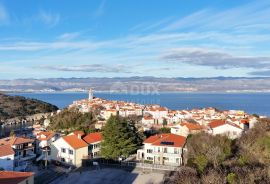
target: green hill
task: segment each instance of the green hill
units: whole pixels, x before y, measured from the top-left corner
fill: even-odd
[[[11,96],[3,94],[0,94],[0,120],[2,120],[17,117],[22,117],[39,113],[53,112],[59,109],[57,107],[53,105],[39,100],[33,99],[29,99],[24,97],[18,96]]]

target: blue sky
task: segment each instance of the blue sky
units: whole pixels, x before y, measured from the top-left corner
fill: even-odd
[[[73,77],[118,77],[141,76],[172,77],[190,77],[243,76],[247,77],[264,76],[270,76],[270,1],[226,0],[170,0],[166,1],[160,0],[82,0],[73,1],[63,0],[30,0],[26,1],[14,0],[1,0],[0,5],[0,79],[34,78]]]

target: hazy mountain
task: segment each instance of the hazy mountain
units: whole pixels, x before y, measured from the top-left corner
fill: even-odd
[[[186,91],[209,92],[228,92],[239,91],[243,92],[247,91],[253,91],[270,92],[270,78],[258,77],[254,78],[232,77],[199,78],[173,78],[151,77],[136,77],[122,78],[118,78],[59,78],[37,79],[27,79],[5,80],[0,80],[0,91],[22,91],[26,92],[37,91],[77,91],[88,90],[90,87],[97,91],[112,91],[116,92],[121,91],[140,92],[147,91],[170,91],[177,92]]]

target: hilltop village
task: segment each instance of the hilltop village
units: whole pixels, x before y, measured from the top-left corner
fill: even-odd
[[[135,154],[123,157],[118,157],[119,161],[123,161],[121,165],[127,163],[124,161],[130,161],[138,168],[146,168],[175,171],[177,168],[186,164],[188,151],[186,144],[188,136],[202,132],[212,135],[224,135],[231,139],[239,138],[246,131],[255,126],[259,119],[256,115],[252,115],[240,110],[226,110],[222,111],[211,107],[202,109],[182,110],[171,110],[165,107],[158,105],[145,105],[121,101],[112,101],[94,97],[92,89],[90,90],[88,99],[75,101],[67,107],[70,110],[76,109],[83,114],[91,112],[96,112],[96,117],[95,126],[96,132],[88,133],[80,130],[76,130],[67,134],[62,132],[56,132],[49,130],[50,122],[48,118],[39,124],[34,125],[32,133],[23,137],[14,135],[0,139],[0,166],[7,176],[11,172],[23,171],[26,173],[23,179],[33,180],[33,175],[38,176],[40,171],[34,169],[38,163],[42,162],[46,168],[50,164],[62,165],[68,167],[70,172],[74,168],[79,168],[84,165],[85,161],[92,160],[94,165],[99,165],[98,159],[103,158],[101,149],[105,134],[101,131],[112,117],[135,118],[136,120],[135,127],[141,132],[148,132],[149,136],[145,137],[141,146],[136,150]],[[57,114],[62,112],[58,110]],[[30,173],[25,171],[32,171]]]
[[[139,117],[137,126],[144,131],[149,131],[166,127],[171,129],[171,133],[187,137],[190,134],[202,131],[204,131],[214,135],[219,134],[225,134],[231,138],[236,138],[240,136],[242,132],[251,128],[256,124],[258,118],[241,110],[226,110],[222,111],[212,107],[200,109],[184,110],[171,110],[165,107],[161,107],[160,105],[145,105],[121,101],[113,101],[93,97],[93,90],[89,90],[89,98],[73,102],[69,107],[70,109],[75,108],[84,113],[93,111],[98,112],[98,119],[99,119],[95,125],[96,129],[101,129],[110,117],[118,115],[122,117]]]

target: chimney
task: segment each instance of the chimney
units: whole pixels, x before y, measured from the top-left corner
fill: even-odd
[[[81,134],[78,134],[78,139],[81,139]]]

